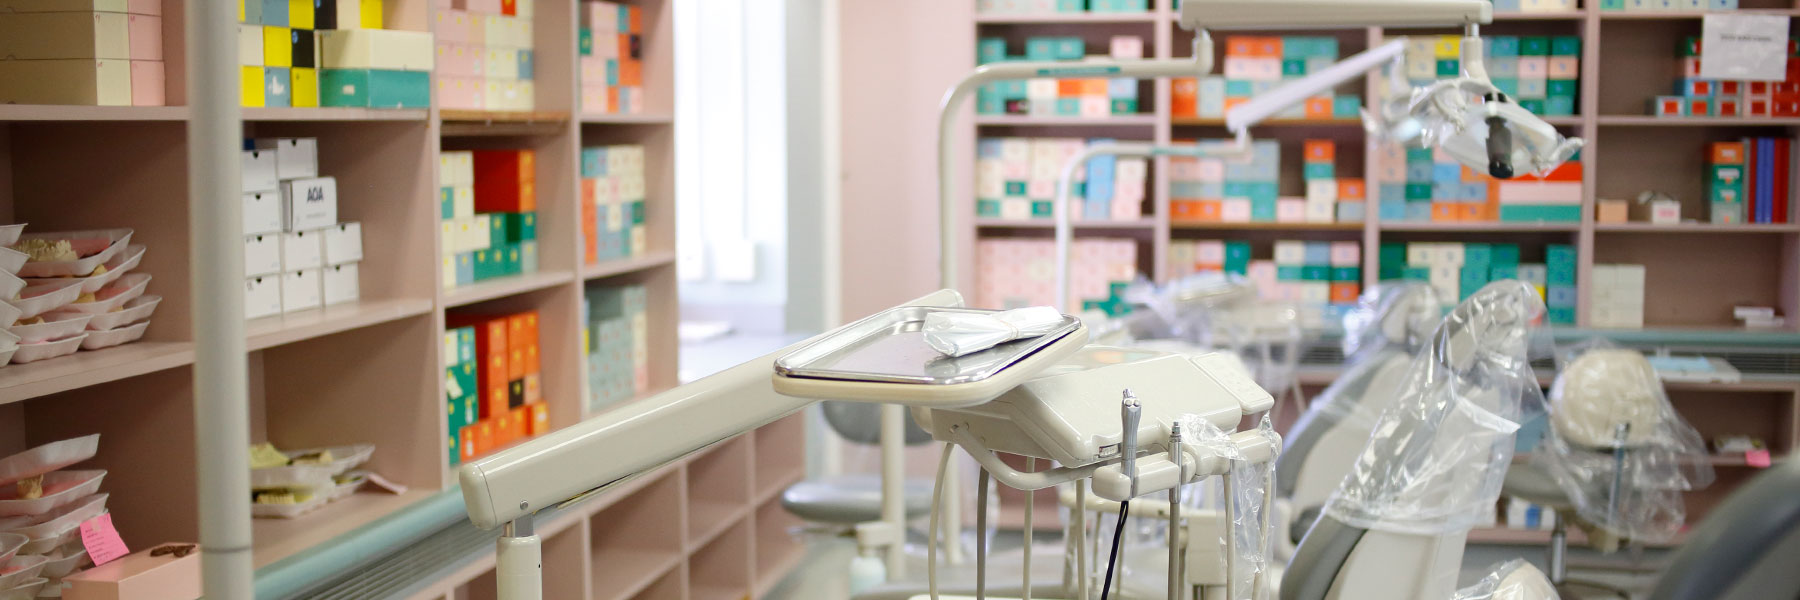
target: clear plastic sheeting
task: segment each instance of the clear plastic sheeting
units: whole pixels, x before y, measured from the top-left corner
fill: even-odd
[[[1386,347],[1399,346],[1408,353],[1423,346],[1442,319],[1444,303],[1434,287],[1422,282],[1396,282],[1378,284],[1363,293],[1354,307],[1344,315],[1342,348],[1346,365],[1358,363],[1360,354],[1377,352]]]
[[[1554,586],[1542,572],[1524,560],[1516,559],[1496,565],[1484,578],[1472,585],[1458,590],[1451,600],[1557,600],[1559,596]]]
[[[1560,372],[1550,391],[1550,424],[1542,446],[1534,453],[1535,464],[1545,469],[1568,496],[1580,520],[1622,537],[1647,543],[1671,540],[1686,520],[1682,492],[1704,488],[1714,480],[1708,449],[1697,431],[1681,418],[1671,404],[1653,367],[1639,351],[1618,348],[1601,339],[1571,347],[1560,356]]]
[[[1299,312],[1292,304],[1258,300],[1255,285],[1242,275],[1212,272],[1190,275],[1161,286],[1139,279],[1122,292],[1121,298],[1135,309],[1111,326],[1089,323],[1090,331],[1114,344],[1170,351],[1196,353],[1219,350],[1235,353],[1259,385],[1277,395],[1293,387],[1303,336]]]
[[[926,316],[923,327],[926,342],[934,349],[947,356],[958,357],[988,349],[1005,342],[1044,335],[1053,332],[1063,325],[1063,314],[1051,307],[1030,307],[991,313],[930,312]]]
[[[1405,144],[1412,147],[1441,148],[1463,163],[1485,173],[1491,161],[1490,137],[1496,137],[1489,122],[1495,118],[1506,131],[1498,138],[1510,141],[1503,155],[1510,170],[1518,175],[1531,174],[1546,175],[1579,151],[1583,144],[1582,139],[1565,137],[1551,125],[1511,101],[1488,103],[1482,98],[1505,95],[1483,76],[1479,79],[1467,76],[1441,80],[1419,87],[1409,87],[1401,72],[1401,59],[1397,58],[1383,78],[1388,81],[1387,98],[1379,104],[1379,112],[1363,111],[1364,127],[1377,142]]]
[[[1411,364],[1396,402],[1383,413],[1350,472],[1326,506],[1325,513],[1351,526],[1390,532],[1429,535],[1465,531],[1487,518],[1497,499],[1514,450],[1514,434],[1526,419],[1542,409],[1542,397],[1527,359],[1532,327],[1544,313],[1542,301],[1530,284],[1509,280],[1489,284],[1458,305],[1435,331],[1428,346]]]

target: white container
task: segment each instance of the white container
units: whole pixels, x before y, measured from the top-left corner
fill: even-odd
[[[92,458],[97,454],[100,434],[91,434],[41,445],[0,460],[0,487],[7,487],[20,480],[42,474],[49,473]]]
[[[107,331],[148,319],[159,304],[162,298],[157,295],[150,295],[146,294],[125,303],[122,310],[117,312],[110,312],[94,315],[87,327],[89,331]]]
[[[66,548],[48,556],[48,560],[45,564],[41,575],[52,578],[61,578],[70,574],[87,562],[88,556],[84,548],[77,547],[72,550]]]
[[[0,351],[9,351],[16,350],[18,344],[20,340],[18,336],[4,329],[0,329]]]
[[[253,469],[251,473],[251,489],[268,489],[311,486],[329,484],[331,478],[343,474],[367,461],[372,455],[374,444],[357,444],[357,445],[289,451],[283,453],[291,458],[323,450],[330,452],[334,458],[333,462],[314,465],[298,465]]]
[[[23,266],[29,260],[29,255],[9,248],[0,248],[0,272],[5,272],[11,274],[16,274],[20,272]]]
[[[96,293],[139,265],[147,249],[144,245],[130,245],[121,253],[113,257],[113,259],[104,264],[108,272],[95,276],[75,278],[83,284],[82,289],[83,293]],[[35,284],[69,281],[69,278],[33,278],[25,282]],[[1,287],[0,292],[5,290]]]
[[[14,587],[0,592],[0,600],[32,600],[37,597],[38,592],[47,584],[48,580],[44,578],[29,579]]]
[[[322,506],[331,500],[328,490],[319,490],[308,501],[296,504],[252,504],[252,516],[256,518],[269,518],[292,519],[303,515]]]
[[[12,303],[21,313],[14,319],[28,319],[69,305],[81,296],[81,281],[71,279],[58,283],[48,283],[40,285],[29,285],[21,291],[21,297]]]
[[[19,238],[27,224],[21,222],[20,224],[0,225],[0,246],[12,246]]]
[[[148,320],[133,325],[102,331],[92,331],[85,335],[85,339],[80,343],[80,348],[84,350],[98,350],[137,341],[142,338],[149,324]]]
[[[45,322],[32,325],[15,325],[9,331],[20,338],[18,343],[31,344],[70,337],[86,329],[94,315],[68,311],[53,311],[42,316]]]
[[[24,555],[19,555],[4,563],[0,570],[8,570],[4,574],[0,574],[0,589],[9,589],[22,583],[26,580],[37,578],[49,561],[46,556]]]
[[[0,558],[9,562],[30,539],[26,536],[18,534],[0,533]]]
[[[97,292],[95,302],[68,304],[66,310],[88,314],[99,314],[109,312],[142,295],[153,277],[149,274],[141,273],[130,273]]]
[[[44,496],[34,499],[21,499],[15,485],[0,488],[0,516],[39,515],[45,514],[84,498],[96,492],[106,474],[105,470],[78,470],[74,471],[58,471],[45,474],[43,482]]]
[[[41,277],[87,276],[98,266],[104,264],[120,253],[128,246],[134,230],[129,228],[24,234],[20,239],[72,240],[78,248],[83,245],[83,240],[103,239],[106,247],[93,254],[73,261],[27,262],[18,271],[19,276],[27,278]]]
[[[66,339],[34,344],[21,344],[11,358],[10,364],[22,364],[66,356],[77,351],[88,334],[83,333]]]
[[[0,271],[0,298],[16,298],[19,292],[26,286],[27,282],[13,274]]]
[[[80,523],[106,512],[106,503],[110,494],[98,493],[80,499],[47,514],[30,517],[18,517],[32,521],[24,526],[9,529],[5,532],[24,535],[32,539],[21,552],[29,554],[40,554],[49,552],[61,546],[61,541],[52,544],[44,541],[55,539],[77,528]]]
[[[353,471],[345,475],[350,478],[348,481],[336,483],[330,494],[330,501],[337,501],[352,495],[368,481],[368,476],[367,472],[359,471]]]
[[[337,265],[359,261],[363,258],[362,245],[362,230],[359,222],[346,222],[324,229],[324,240],[323,257],[325,265]]]

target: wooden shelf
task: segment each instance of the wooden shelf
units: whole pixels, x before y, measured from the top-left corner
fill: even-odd
[[[446,291],[443,304],[447,307],[457,307],[547,289],[572,281],[573,275],[568,271],[555,270],[515,276],[485,281],[466,286],[460,286]]]
[[[1027,13],[1023,14],[1001,13],[978,13],[975,17],[976,24],[1052,24],[1121,23],[1153,23],[1159,18],[1156,12],[1147,11],[1139,13],[1117,13],[1095,12],[1065,13]]]
[[[1406,232],[1575,232],[1580,230],[1581,224],[1577,222],[1562,223],[1558,222],[1517,223],[1513,222],[1381,222],[1378,227],[1381,231]]]
[[[562,123],[569,121],[570,115],[567,111],[500,111],[447,109],[439,111],[439,118],[441,122],[500,123]]]
[[[650,251],[639,257],[607,261],[603,261],[597,264],[582,266],[581,277],[584,281],[633,273],[674,264],[676,254],[672,251]]]
[[[492,111],[442,110],[440,114],[440,134],[445,137],[518,136],[550,136],[559,134],[566,129],[570,119],[569,113],[557,111]]]
[[[1055,224],[1052,219],[1013,220],[989,218],[978,218],[975,225],[980,228],[1055,229]],[[1156,224],[1154,220],[1145,219],[1134,221],[1076,221],[1071,223],[1072,228],[1076,230],[1123,229],[1149,229],[1154,228]]]
[[[0,404],[10,403],[191,364],[194,359],[193,344],[185,342],[141,341],[98,351],[81,351],[69,356],[37,362],[0,367]]]
[[[430,314],[434,308],[430,299],[394,299],[390,300],[368,300],[318,309],[251,320],[246,323],[249,350],[253,351],[407,318]]]
[[[310,548],[345,533],[358,529],[436,494],[438,490],[412,489],[403,494],[395,495],[382,492],[362,492],[325,505],[296,519],[253,519],[253,547],[255,567],[259,568]]]
[[[706,546],[725,532],[745,518],[749,509],[748,505],[738,501],[705,501],[691,498],[688,506],[689,530],[689,548],[696,548]]]
[[[1598,124],[1604,126],[1656,127],[1785,127],[1800,126],[1800,118],[1788,117],[1752,118],[1677,116],[1663,117],[1647,115],[1600,115],[1597,120]]]
[[[1496,527],[1494,528],[1477,528],[1470,531],[1467,540],[1471,544],[1522,545],[1548,546],[1551,532],[1547,530],[1527,530]],[[1586,544],[1586,536],[1579,528],[1569,527],[1567,531],[1568,545],[1578,547]],[[1688,531],[1680,531],[1671,541],[1660,543],[1646,543],[1645,546],[1655,548],[1666,548],[1678,546],[1684,542],[1688,535]]]
[[[1203,221],[1171,221],[1170,228],[1177,230],[1249,231],[1361,231],[1366,226],[1360,222],[1310,223],[1278,222],[1225,222]]]
[[[690,591],[690,597],[694,600],[738,600],[746,596],[746,590],[737,586],[693,584]]]
[[[247,107],[242,109],[242,117],[244,121],[421,121],[428,119],[429,113],[428,109],[383,109],[336,107],[297,108],[289,107]]]
[[[1540,13],[1506,12],[1497,12],[1492,15],[1494,22],[1511,21],[1545,21],[1566,20],[1573,21],[1585,19],[1586,15],[1585,11],[1575,11]]]
[[[1092,126],[1113,127],[1117,126],[1150,127],[1157,124],[1157,117],[1153,114],[1133,114],[1131,115],[1110,115],[1103,117],[1037,116],[1027,115],[978,115],[975,119],[976,126]]]
[[[1726,224],[1692,223],[1659,224],[1649,223],[1595,223],[1595,230],[1599,232],[1640,233],[1683,233],[1706,234],[1760,234],[1800,232],[1800,224]]]
[[[1334,118],[1322,119],[1290,119],[1276,118],[1263,121],[1252,126],[1252,129],[1264,127],[1355,127],[1359,128],[1363,125],[1361,119],[1338,119]],[[1172,117],[1169,124],[1176,127],[1187,126],[1224,127],[1226,123],[1224,118]]]
[[[606,600],[625,600],[649,587],[668,572],[680,566],[684,555],[678,552],[637,552],[614,549],[604,549],[592,552],[592,576],[594,583],[596,598]]]
[[[11,121],[185,121],[190,113],[187,106],[152,106],[148,107],[126,106],[35,105],[0,104],[0,122]]]
[[[619,114],[597,113],[581,113],[580,122],[584,124],[671,124],[674,120],[673,116],[668,114]]]
[[[1708,13],[1704,11],[1599,11],[1601,20],[1700,20]],[[1792,16],[1800,16],[1800,10],[1764,9],[1742,9],[1733,11],[1726,11],[1718,14],[1749,15]]]

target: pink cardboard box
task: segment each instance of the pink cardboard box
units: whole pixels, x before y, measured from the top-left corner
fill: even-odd
[[[127,16],[128,24],[128,35],[129,59],[136,61],[163,61],[162,17],[156,16],[132,14]]]
[[[130,64],[132,106],[162,106],[166,104],[165,76],[164,61],[144,61],[132,60]]]
[[[437,72],[440,77],[466,77],[479,78],[484,76],[484,68],[483,53],[480,47],[461,43],[437,42],[436,47],[436,58]]]
[[[201,597],[201,561],[198,547],[190,544],[164,544],[125,556],[116,560],[64,578],[63,582],[70,586],[62,592],[65,600],[195,600]],[[150,554],[163,546],[189,546],[193,549],[180,557],[165,553],[155,557]]]
[[[453,10],[441,10],[436,13],[435,38],[440,45],[446,43],[463,43],[471,41],[470,33],[472,20],[469,14],[463,11]]]
[[[485,108],[485,82],[482,78],[456,77],[446,77],[437,78],[438,102],[443,108],[473,110],[481,110]]]

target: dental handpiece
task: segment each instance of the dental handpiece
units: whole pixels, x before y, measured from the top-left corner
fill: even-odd
[[[1138,448],[1138,428],[1141,417],[1141,405],[1138,399],[1130,389],[1124,389],[1121,409],[1122,427],[1122,461],[1123,471],[1130,483],[1130,498],[1136,498],[1138,494],[1138,482],[1136,464],[1136,456]]]

